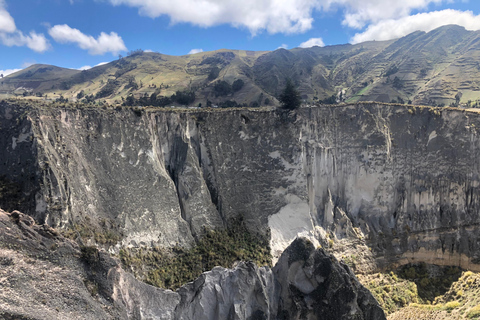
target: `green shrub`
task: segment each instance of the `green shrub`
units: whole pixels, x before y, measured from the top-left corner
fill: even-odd
[[[479,319],[480,317],[480,304],[479,304],[469,310],[467,314],[467,318],[472,319]]]
[[[78,236],[85,242],[88,240],[94,240],[97,244],[106,245],[113,245],[117,243],[121,238],[121,234],[113,227],[107,227],[107,225],[113,224],[113,221],[101,220],[99,225],[95,225],[87,218],[83,221],[79,222],[72,225],[67,229],[62,232],[64,236],[73,240],[76,240]]]
[[[448,302],[444,305],[444,309],[448,311],[450,311],[454,309],[459,307],[460,305],[461,304],[457,301],[451,301],[449,302]]]
[[[405,280],[399,280],[395,274],[394,278],[391,273],[389,274],[378,274],[378,277],[366,284],[367,287],[372,293],[383,309],[387,314],[391,314],[397,310],[410,304],[419,302],[417,290],[417,286],[413,282]]]
[[[86,263],[92,267],[95,267],[100,261],[98,249],[94,246],[85,246],[81,247],[81,259],[86,262]]]

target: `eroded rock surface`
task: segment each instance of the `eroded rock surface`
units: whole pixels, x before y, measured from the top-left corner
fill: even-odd
[[[254,110],[179,111],[151,109],[137,110],[122,108],[33,107],[5,101],[0,103],[1,147],[4,152],[0,167],[0,177],[21,189],[20,195],[2,203],[9,204],[25,201],[25,212],[54,226],[67,227],[86,220],[105,229],[117,231],[120,236],[119,246],[158,245],[168,247],[175,245],[191,246],[206,228],[222,228],[233,218],[241,216],[252,231],[268,234],[270,228],[272,253],[276,259],[297,236],[304,236],[333,250],[339,258],[352,258],[359,271],[367,272],[409,262],[421,262],[458,266],[480,271],[479,200],[480,117],[477,112],[446,108],[442,109],[369,103],[353,105],[304,107],[289,114],[270,109]]]
[[[10,319],[212,319],[321,319],[328,317],[335,319],[385,319],[383,312],[371,294],[358,281],[345,264],[341,264],[321,249],[315,249],[307,239],[297,239],[286,251],[273,269],[266,267],[259,268],[251,262],[241,262],[234,269],[216,268],[203,274],[195,281],[184,286],[175,292],[150,286],[137,280],[131,274],[124,272],[119,263],[105,252],[100,252],[91,247],[80,248],[76,243],[64,238],[47,225],[36,225],[32,218],[17,211],[10,214],[0,210],[0,318]]]

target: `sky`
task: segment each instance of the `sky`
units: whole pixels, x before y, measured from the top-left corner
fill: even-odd
[[[171,55],[183,55],[220,49],[236,49],[260,51],[271,51],[281,48],[309,47],[396,39],[418,30],[427,32],[443,25],[454,24],[463,26],[468,30],[480,30],[480,1],[476,0],[0,0],[0,74],[7,75],[36,63],[49,64],[72,69],[85,69],[114,60],[130,51],[139,49]]]

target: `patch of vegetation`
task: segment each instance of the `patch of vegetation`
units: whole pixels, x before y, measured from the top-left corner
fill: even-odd
[[[384,77],[389,77],[389,76],[394,74],[398,72],[399,70],[398,66],[394,65],[392,66],[385,72]]]
[[[79,236],[83,242],[90,240],[94,240],[96,244],[105,245],[113,245],[117,243],[121,238],[121,234],[112,226],[113,222],[105,220],[101,220],[99,226],[94,225],[87,217],[84,221],[74,224],[64,231],[62,235],[75,241]]]
[[[176,103],[183,105],[187,105],[192,104],[195,100],[195,91],[178,91],[170,97],[158,97],[157,94],[153,93],[149,96],[146,93],[141,97],[137,99],[131,94],[123,101],[123,105],[128,106],[144,106],[165,107],[170,105]]]
[[[92,297],[96,297],[98,294],[99,289],[98,284],[94,281],[93,281],[86,279],[85,281],[84,279],[84,284],[87,289],[91,295]]]
[[[74,84],[70,81],[62,81],[60,84],[60,89],[63,90],[69,90],[73,85]]]
[[[9,212],[16,210],[21,210],[24,206],[27,201],[23,192],[22,193],[22,188],[20,184],[9,179],[3,174],[0,178],[0,208]]]
[[[457,281],[461,275],[461,270],[457,267],[450,267],[440,268],[439,266],[434,275],[430,273],[427,265],[423,263],[418,264],[411,264],[403,266],[398,273],[399,277],[415,282],[417,286],[419,296],[423,302],[434,301],[436,297],[443,295],[449,290],[453,282]]]
[[[447,302],[444,306],[444,309],[448,311],[451,311],[459,307],[460,306],[460,302],[456,301],[449,301],[451,302]]]
[[[400,89],[404,87],[402,86],[404,86],[402,81],[396,76],[395,77],[393,81],[392,86],[397,89]]]
[[[93,267],[97,266],[100,262],[100,259],[98,249],[94,246],[82,246],[81,249],[81,259],[90,266]]]
[[[469,271],[463,273],[457,280],[457,276],[458,267],[447,267],[414,265],[412,264],[400,269],[397,273],[368,275],[359,277],[364,285],[372,292],[386,312],[391,320],[416,319],[426,320],[435,319],[441,320],[452,319],[480,319],[480,274]],[[440,282],[445,280],[450,281],[452,276],[456,281],[453,282],[445,293],[436,297],[432,300],[427,300],[421,297],[420,290],[424,290],[421,284],[416,284],[410,280],[402,279],[401,276],[413,277],[417,280],[424,279],[436,278]],[[399,300],[394,297],[399,295],[393,291],[402,287],[404,283],[408,283],[413,288],[418,287],[418,294],[416,299],[412,300],[410,304],[397,304],[396,309],[391,307],[390,300]],[[425,270],[433,277],[427,276]],[[426,286],[429,291],[433,288]],[[428,282],[424,280],[424,285]]]
[[[178,91],[173,95],[172,95],[170,99],[182,105],[188,105],[194,102],[195,100],[195,92],[193,91]]]
[[[110,96],[115,93],[116,88],[120,85],[119,84],[118,81],[110,79],[109,79],[106,84],[102,87],[100,91],[96,93],[95,98],[96,99],[104,98]]]
[[[217,97],[220,96],[225,96],[230,94],[231,92],[232,94],[232,86],[227,82],[223,80],[221,80],[216,83],[214,87],[215,96]]]
[[[125,90],[126,89],[132,88],[132,90],[138,90],[139,86],[135,80],[135,77],[131,76],[128,77],[128,82],[125,86]]]
[[[215,66],[216,67],[212,67],[210,71],[208,76],[208,80],[211,81],[215,79],[219,76],[220,70],[219,68]],[[210,59],[208,58],[203,61]],[[203,62],[202,63],[203,65]]]
[[[243,107],[244,108],[249,107],[245,104],[240,104],[233,100],[228,100],[218,103],[218,107],[223,108],[239,108]]]
[[[387,314],[391,314],[399,309],[409,305],[411,303],[418,303],[420,300],[418,296],[417,287],[414,282],[398,278],[398,276],[393,272],[386,274],[377,274],[370,277],[364,285],[370,290],[385,312]]]
[[[467,318],[472,319],[479,319],[480,317],[480,304],[477,305],[469,310],[467,314]]]
[[[337,98],[335,94],[333,94],[333,95],[329,97],[322,100],[317,101],[321,104],[336,104],[337,102]]]
[[[120,77],[126,73],[136,69],[137,68],[137,64],[133,62],[131,62],[125,59],[118,59],[116,65],[115,65],[118,69],[115,73],[115,78],[119,78]]]
[[[205,230],[205,234],[192,249],[182,248],[178,246],[170,249],[154,248],[126,249],[120,250],[120,257],[123,264],[134,272],[135,276],[154,286],[175,290],[184,284],[194,280],[202,273],[210,270],[216,266],[231,267],[236,261],[243,260],[253,261],[259,265],[271,265],[271,258],[268,237],[253,234],[247,230],[243,220],[239,219],[232,222],[227,230]]]
[[[235,80],[232,84],[232,91],[235,92],[236,92],[242,89],[244,85],[244,81],[240,79]]]
[[[84,90],[82,90],[77,94],[76,98],[80,100],[81,99],[85,96],[85,94]]]

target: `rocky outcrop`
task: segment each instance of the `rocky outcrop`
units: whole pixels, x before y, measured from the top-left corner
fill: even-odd
[[[358,270],[366,272],[411,261],[453,265],[479,271],[479,170],[478,166],[480,118],[476,112],[449,108],[443,109],[370,103],[354,105],[303,107],[289,114],[274,109],[236,110],[188,110],[88,108],[67,105],[53,108],[2,102],[0,106],[1,140],[4,161],[0,161],[0,176],[10,183],[17,185],[26,204],[24,210],[39,221],[45,221],[54,226],[65,227],[84,221],[120,233],[120,245],[191,246],[205,228],[223,228],[233,218],[242,216],[250,230],[271,236],[271,248],[276,259],[297,236],[303,236],[332,249],[340,257],[353,259]]]
[[[235,269],[231,270],[218,267],[204,274],[195,281],[184,286],[178,291],[182,300],[176,311],[176,318],[181,319],[318,319],[326,318],[339,319],[385,319],[384,313],[369,291],[362,286],[346,265],[340,263],[332,256],[321,249],[315,249],[312,243],[305,239],[297,239],[289,246],[273,269],[259,268],[252,263],[240,263]]]
[[[10,319],[210,319],[321,319],[328,317],[335,319],[385,319],[383,312],[371,294],[358,281],[349,268],[321,249],[315,249],[309,240],[298,239],[289,247],[273,269],[266,267],[260,268],[249,262],[241,262],[234,269],[216,268],[201,275],[197,280],[182,287],[175,292],[153,287],[139,281],[122,269],[118,262],[103,251],[98,251],[92,247],[79,247],[76,243],[64,238],[47,225],[36,225],[32,218],[17,211],[10,214],[0,210],[0,281],[2,288],[0,295],[0,318]]]
[[[31,217],[24,215],[17,211],[8,214],[0,209],[0,287],[0,319],[110,319],[120,316],[121,312],[111,303],[99,297],[97,284],[90,280],[85,270],[85,264],[81,257],[80,249],[77,244],[62,237],[53,229],[45,225],[36,225]]]

